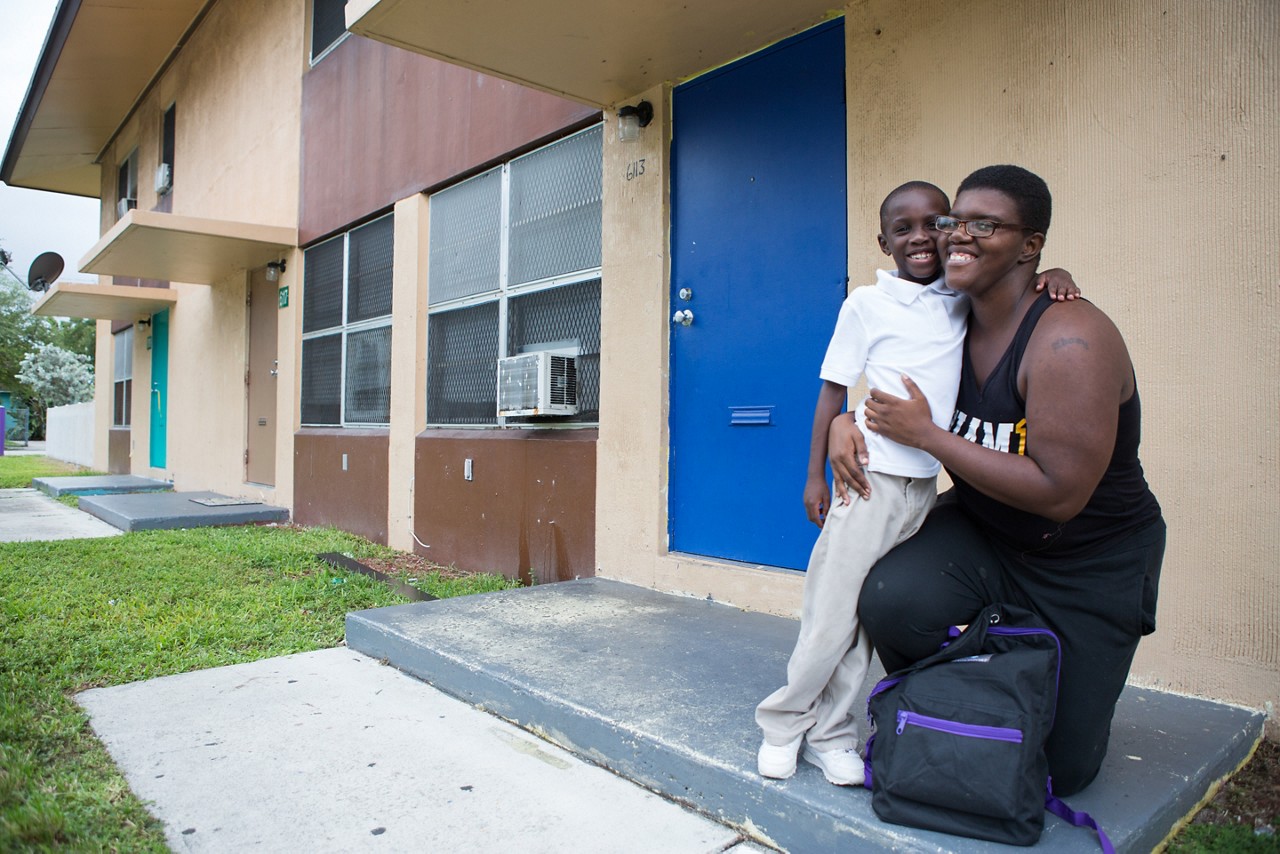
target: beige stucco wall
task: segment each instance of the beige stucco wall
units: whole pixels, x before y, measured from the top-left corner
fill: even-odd
[[[114,412],[114,357],[111,321],[98,320],[95,325],[94,386],[93,468],[102,472],[108,472],[109,431],[112,424]]]
[[[905,179],[924,178],[952,191],[970,170],[994,162],[1016,162],[1045,176],[1057,202],[1045,265],[1066,267],[1123,331],[1134,359],[1144,404],[1143,462],[1163,506],[1170,530],[1156,634],[1143,643],[1131,675],[1135,682],[1264,708],[1280,700],[1280,527],[1273,507],[1280,459],[1280,292],[1277,288],[1277,248],[1269,212],[1280,186],[1279,7],[1268,0],[1219,3],[1085,0],[995,0],[949,5],[913,0],[864,0],[846,8],[850,275],[864,281],[883,260],[874,243],[877,205],[888,190]],[[604,343],[596,543],[601,575],[783,614],[797,613],[799,575],[666,554],[666,410],[668,306],[666,95],[657,88],[645,94],[659,112],[639,144],[617,144],[611,122],[605,145]],[[646,180],[624,181],[626,161],[646,156]]]
[[[103,156],[103,231],[114,224],[117,164],[136,146],[139,154],[138,207],[149,210],[158,204],[152,180],[159,160],[162,115],[170,104],[177,104],[173,214],[296,228],[300,165],[300,112],[306,1],[220,0],[162,76],[147,93]],[[171,284],[181,297],[171,313],[170,394],[167,468],[154,469],[147,465],[150,360],[140,332],[134,362],[133,472],[172,479],[178,489],[208,489],[288,506],[293,498],[291,436],[296,426],[297,307],[299,258],[290,253],[288,269],[279,283],[293,294],[289,308],[279,311],[276,488],[245,485],[246,399],[244,380],[247,348],[246,273],[239,270],[214,283]],[[98,408],[110,413],[110,385],[98,388]]]

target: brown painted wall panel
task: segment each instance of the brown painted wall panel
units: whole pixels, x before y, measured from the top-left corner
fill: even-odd
[[[331,525],[383,544],[387,543],[388,489],[388,433],[383,430],[330,430],[308,429],[294,434],[294,521],[303,525]],[[343,454],[347,457],[345,472],[343,466]]]
[[[304,76],[302,95],[302,169],[300,193],[299,240],[304,245],[405,198],[556,135],[566,128],[587,124],[599,115],[598,110],[354,35],[347,38]]]
[[[497,431],[427,430],[416,439],[414,519],[415,535],[431,549],[419,551],[435,561],[473,571],[486,571],[543,583],[595,575],[595,483],[597,430],[548,431],[514,430]],[[472,459],[472,481],[464,479],[466,459]]]
[[[112,474],[131,474],[131,428],[113,428],[108,431],[108,472]]]

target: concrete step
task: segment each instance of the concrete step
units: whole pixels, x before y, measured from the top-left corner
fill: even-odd
[[[31,485],[50,496],[56,498],[66,495],[84,496],[88,495],[119,494],[172,491],[172,483],[166,481],[134,475],[97,475],[93,476],[62,476],[34,478]]]
[[[765,780],[754,769],[759,736],[753,717],[755,704],[782,683],[799,622],[601,579],[589,579],[503,592],[356,612],[346,618],[347,643],[450,694],[514,722],[586,758],[773,845],[790,851],[871,850],[926,852],[991,851],[993,844],[885,824],[872,813],[869,790],[831,786],[816,768],[802,761],[795,777],[785,781]],[[1155,848],[1219,778],[1237,769],[1261,734],[1264,716],[1260,712],[1130,686],[1117,707],[1109,754],[1097,782],[1067,801],[1097,819],[1119,851],[1147,852]],[[1095,835],[1047,815],[1045,832],[1036,849],[1048,851],[1098,851]]]
[[[230,498],[213,492],[149,492],[143,493],[84,496],[79,502],[80,509],[126,532],[145,530],[192,528],[196,527],[286,522],[290,516],[287,509],[245,499]]]

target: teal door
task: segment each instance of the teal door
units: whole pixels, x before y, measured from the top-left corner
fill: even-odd
[[[152,468],[165,468],[167,457],[167,411],[168,401],[169,311],[165,310],[152,316],[151,333],[151,393],[149,463]]]

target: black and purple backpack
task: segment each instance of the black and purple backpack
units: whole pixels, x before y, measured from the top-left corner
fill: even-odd
[[[937,653],[881,680],[868,697],[868,716],[874,730],[866,746],[866,786],[872,789],[872,808],[883,821],[1009,844],[1032,845],[1041,837],[1046,808],[1075,825],[1095,828],[1104,852],[1113,850],[1106,836],[1089,815],[1073,811],[1052,795],[1044,746],[1054,720],[1061,652],[1058,637],[1027,610],[1007,605],[987,606],[962,633],[953,629],[953,639]]]

